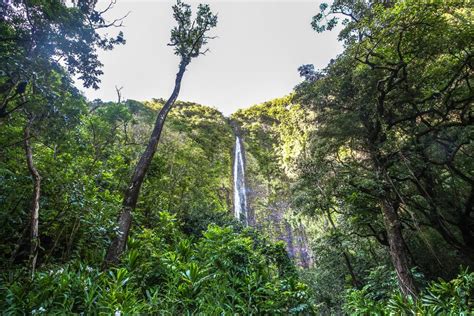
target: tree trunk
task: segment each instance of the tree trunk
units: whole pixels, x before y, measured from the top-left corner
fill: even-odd
[[[396,271],[400,290],[405,297],[412,296],[415,300],[417,297],[417,289],[410,268],[410,263],[405,241],[402,232],[402,227],[398,212],[399,203],[394,201],[390,198],[392,190],[396,190],[388,173],[387,168],[381,157],[378,146],[374,146],[371,151],[371,158],[376,174],[380,176],[380,180],[382,185],[390,183],[393,188],[385,187],[378,198],[381,209],[389,247],[389,251],[392,263]],[[375,141],[370,143],[380,144],[381,140]],[[384,136],[379,136],[378,139],[386,137]],[[380,124],[378,129],[380,132]]]
[[[28,168],[33,180],[33,193],[31,202],[30,215],[30,262],[31,272],[33,276],[34,274],[37,260],[39,244],[38,232],[39,216],[39,205],[41,182],[41,177],[34,164],[33,159],[33,155],[32,148],[30,142],[30,125],[33,119],[30,119],[24,129],[24,134],[25,142],[24,140],[26,159]]]
[[[125,193],[122,205],[122,209],[118,218],[118,227],[117,234],[109,247],[104,263],[106,267],[118,263],[121,255],[125,248],[132,222],[132,213],[136,206],[142,184],[148,168],[156,151],[156,149],[167,115],[174,104],[179,94],[182,77],[190,60],[188,59],[182,59],[180,63],[179,70],[176,76],[175,85],[174,89],[170,97],[160,111],[155,122],[154,128],[151,135],[147,146],[134,170],[130,183]]]
[[[396,209],[391,202],[384,198],[383,198],[381,202],[383,217],[388,239],[391,259],[396,271],[400,289],[405,296],[411,296],[415,299],[417,296],[417,290],[410,270],[409,261],[402,232],[401,225]]]

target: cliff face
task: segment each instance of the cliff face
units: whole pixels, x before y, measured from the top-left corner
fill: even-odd
[[[292,171],[297,157],[304,154],[304,142],[307,131],[299,127],[299,123],[304,120],[305,114],[296,104],[292,104],[292,97],[286,97],[250,107],[239,111],[232,115],[232,123],[243,142],[245,152],[248,207],[248,212],[251,216],[253,225],[274,241],[281,241],[285,242],[288,253],[300,266],[307,267],[312,264],[311,253],[306,234],[306,228],[302,219],[292,207],[291,188],[293,177]]]

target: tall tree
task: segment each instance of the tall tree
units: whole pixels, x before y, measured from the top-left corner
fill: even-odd
[[[132,175],[132,177],[123,199],[122,208],[118,218],[118,226],[117,233],[112,242],[108,250],[105,260],[105,266],[118,263],[122,252],[124,251],[132,222],[132,213],[136,206],[143,181],[155,153],[166,118],[169,112],[173,106],[179,94],[182,79],[187,67],[193,58],[203,55],[209,50],[204,48],[210,38],[207,34],[211,29],[217,25],[217,15],[212,13],[209,6],[201,4],[198,7],[197,14],[194,20],[192,20],[192,12],[190,6],[178,0],[173,7],[173,15],[178,25],[171,30],[171,37],[169,45],[174,47],[175,54],[180,57],[180,62],[178,71],[176,75],[175,85],[171,95],[161,109],[156,119],[155,124],[146,148],[138,162]]]
[[[22,141],[12,143],[24,143],[27,167],[33,180],[33,189],[29,221],[30,241],[30,265],[33,273],[36,267],[40,245],[39,225],[41,188],[41,176],[35,163],[33,150],[35,139],[39,138],[39,130],[45,130],[44,126],[54,126],[60,121],[58,130],[62,130],[74,120],[70,114],[81,110],[80,106],[76,109],[67,108],[70,106],[81,105],[74,102],[70,103],[70,96],[82,101],[82,97],[74,86],[70,76],[77,75],[86,87],[98,88],[102,65],[98,59],[97,49],[111,50],[115,45],[125,43],[122,32],[115,37],[99,34],[98,29],[121,25],[122,18],[109,22],[102,16],[114,6],[114,0],[103,10],[96,9],[96,0],[83,0],[75,1],[68,5],[63,1],[12,0],[0,3],[0,124],[10,125],[14,123],[13,115],[19,113],[18,109],[23,109],[26,117]],[[17,256],[17,250],[12,253],[12,261]]]
[[[104,14],[113,8],[116,0],[111,0],[109,5],[103,11],[96,8],[97,0],[78,0],[66,5],[66,1],[13,0],[0,3],[0,84],[0,119],[5,117],[22,107],[32,102],[31,98],[38,94],[49,100],[53,99],[57,96],[48,86],[50,79],[59,73],[63,81],[71,81],[68,75],[77,76],[83,83],[85,87],[91,87],[97,90],[100,79],[102,63],[98,59],[97,49],[110,50],[116,45],[125,43],[122,31],[118,33],[116,37],[110,37],[98,31],[122,25],[122,18],[109,21],[105,19]],[[26,91],[27,84],[33,88]]]
[[[318,31],[334,28],[339,15],[345,16],[345,27],[340,34],[346,45],[346,51],[325,70],[325,76],[312,76],[300,91],[312,91],[317,98],[310,101],[320,114],[318,120],[322,128],[318,133],[331,143],[332,157],[337,167],[353,175],[347,182],[359,195],[363,194],[375,203],[382,216],[391,259],[397,273],[400,289],[404,295],[416,296],[416,288],[410,270],[409,253],[402,230],[405,222],[411,223],[415,231],[420,230],[413,211],[420,212],[449,243],[458,244],[446,231],[446,225],[458,226],[467,247],[472,239],[472,176],[459,162],[470,160],[462,152],[472,148],[468,139],[469,129],[472,125],[472,72],[472,44],[468,41],[473,31],[463,22],[470,18],[468,5],[436,3],[425,5],[416,1],[396,2],[358,2],[339,0],[334,2],[327,14],[328,5],[322,4],[320,13],[313,19],[313,27]],[[433,180],[435,165],[445,166],[444,176]],[[437,192],[446,192],[443,196],[444,211],[436,206]],[[453,182],[458,184],[457,190],[453,190]],[[329,153],[322,153],[326,160]],[[324,20],[329,22],[324,25],[320,24]],[[448,213],[459,213],[455,217]]]
[[[33,152],[32,147],[30,143],[31,134],[30,133],[30,128],[31,122],[35,119],[32,117],[30,117],[24,128],[24,143],[26,158],[28,169],[32,177],[34,186],[30,210],[30,255],[29,253],[30,260],[30,264],[32,275],[34,275],[38,255],[39,241],[38,227],[39,219],[39,203],[41,188],[41,177],[34,163],[33,158]]]

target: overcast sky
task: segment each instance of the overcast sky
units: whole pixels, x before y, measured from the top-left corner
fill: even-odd
[[[203,0],[204,3],[209,3],[213,11],[218,13],[219,19],[217,27],[212,33],[219,37],[209,42],[210,53],[192,60],[184,77],[179,99],[216,107],[224,113],[229,114],[240,108],[246,107],[288,94],[300,80],[297,69],[300,65],[312,63],[318,68],[323,67],[343,49],[337,41],[337,31],[317,34],[310,26],[311,19],[318,11],[319,1],[257,1]],[[125,99],[145,100],[162,97],[167,98],[172,90],[179,60],[173,53],[172,47],[167,46],[170,30],[174,24],[171,8],[173,1],[155,0],[119,0],[110,15],[116,17],[131,12],[124,22],[123,30],[127,43],[110,51],[100,53],[100,58],[104,65],[101,87],[98,91],[82,89],[89,99],[117,100],[115,86],[123,87],[122,94]],[[195,7],[198,2],[186,1]],[[108,0],[99,0],[104,5]]]

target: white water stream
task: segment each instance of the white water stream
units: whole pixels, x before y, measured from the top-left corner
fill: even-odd
[[[245,180],[244,160],[242,151],[240,138],[236,135],[236,141],[235,145],[233,173],[234,177],[234,211],[235,217],[243,222],[248,225],[247,210],[247,202]]]

